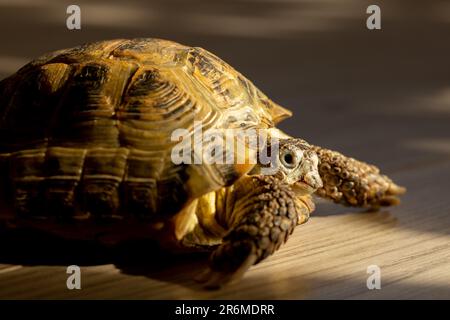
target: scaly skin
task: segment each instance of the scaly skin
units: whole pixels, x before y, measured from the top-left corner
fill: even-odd
[[[327,198],[344,205],[376,209],[381,206],[385,206],[396,205],[400,203],[398,196],[404,193],[406,189],[397,185],[389,178],[385,175],[381,174],[379,169],[375,166],[343,155],[341,153],[316,146],[312,147],[319,157],[319,171],[324,186],[316,191],[316,194],[322,197]]]
[[[230,281],[241,277],[250,266],[261,261],[275,252],[287,239],[297,225],[307,221],[310,213],[314,210],[314,206],[309,195],[298,196],[289,185],[272,176],[256,176],[242,178],[230,191],[235,200],[234,205],[221,212],[222,216],[216,218],[228,224],[229,230],[222,243],[212,253],[210,257],[210,267],[197,280],[205,283],[206,288],[217,288]]]

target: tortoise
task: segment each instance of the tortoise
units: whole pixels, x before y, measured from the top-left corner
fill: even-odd
[[[193,251],[210,251],[209,266],[197,279],[209,288],[216,288],[242,276],[248,268],[274,253],[288,238],[296,226],[306,222],[314,208],[312,194],[349,206],[372,208],[397,204],[405,189],[397,185],[374,166],[290,136],[275,127],[292,113],[271,100],[245,77],[215,55],[199,47],[190,47],[162,39],[143,38],[104,41],[87,44],[47,54],[29,63],[0,83],[0,198],[1,220],[6,227],[38,229],[71,239],[93,239],[106,243],[115,243],[129,239],[152,238],[163,248],[174,252]],[[200,120],[203,128],[224,131],[230,129],[264,129],[274,141],[257,147],[244,143],[244,162],[174,162],[172,150],[180,142],[173,139],[174,130],[183,129],[190,137],[195,134],[194,125]],[[276,150],[270,157],[270,163],[249,162],[250,156]],[[213,146],[221,139],[199,142],[204,147]]]

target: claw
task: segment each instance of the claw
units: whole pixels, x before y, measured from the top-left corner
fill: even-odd
[[[391,182],[388,189],[385,194],[386,195],[379,200],[379,205],[382,206],[393,206],[398,205],[402,202],[398,196],[403,194],[406,192],[406,188],[404,187],[399,186],[392,182]]]
[[[195,281],[199,283],[206,283],[210,277],[210,275],[212,272],[213,271],[209,268],[208,268],[204,270],[196,276],[194,278]]]
[[[214,290],[220,289],[222,287],[226,284],[229,283],[232,277],[232,274],[215,271],[211,270],[212,269],[208,269],[203,272],[197,277],[195,279],[197,282],[202,283],[205,289]]]
[[[400,204],[401,202],[401,201],[398,197],[394,196],[386,196],[379,200],[379,205],[382,206],[395,206]]]
[[[205,270],[195,277],[194,280],[200,283],[202,283],[204,288],[207,289],[214,290],[219,289],[231,282],[241,279],[245,272],[257,261],[257,257],[252,254],[245,259],[236,270],[232,271],[220,271],[214,270],[210,267]]]
[[[399,186],[392,182],[390,185],[388,191],[387,189],[387,194],[390,195],[401,195],[405,193],[407,189],[405,187]]]
[[[397,185],[388,178],[385,175],[385,179],[389,179],[389,185],[388,189],[383,193],[385,194],[374,203],[370,204],[369,211],[376,211],[380,209],[380,207],[393,206],[399,205],[401,202],[399,196],[405,193],[406,192],[406,188]]]

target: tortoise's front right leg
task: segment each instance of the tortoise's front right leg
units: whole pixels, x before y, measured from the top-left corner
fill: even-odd
[[[315,146],[312,147],[319,157],[319,172],[324,186],[316,191],[319,196],[333,200],[334,202],[350,206],[371,208],[376,209],[381,206],[388,206],[400,203],[399,195],[405,193],[406,189],[395,184],[390,178],[385,175],[381,174],[379,169],[375,166],[344,155],[338,152]]]
[[[206,288],[218,288],[232,280],[238,279],[253,265],[274,253],[287,239],[297,225],[307,221],[314,206],[309,195],[300,197],[295,194],[288,185],[271,176],[244,177],[230,193],[226,202],[227,208],[222,217],[231,227],[231,231],[224,237],[223,242],[212,253],[210,257],[209,268],[196,279],[204,283]]]

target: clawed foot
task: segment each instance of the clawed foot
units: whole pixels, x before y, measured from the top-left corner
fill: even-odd
[[[316,152],[319,158],[319,170],[323,184],[323,187],[315,191],[318,196],[330,199],[337,203],[350,206],[368,208],[372,211],[374,211],[383,206],[388,206],[397,205],[401,202],[399,196],[405,193],[406,189],[397,185],[388,177],[380,172],[376,166],[346,156],[338,152],[315,146],[313,148]]]
[[[404,187],[399,186],[392,182],[389,187],[384,196],[384,197],[381,198],[380,203],[383,206],[387,206],[396,205],[400,204],[400,201],[399,196],[402,195],[406,192],[406,188]]]

